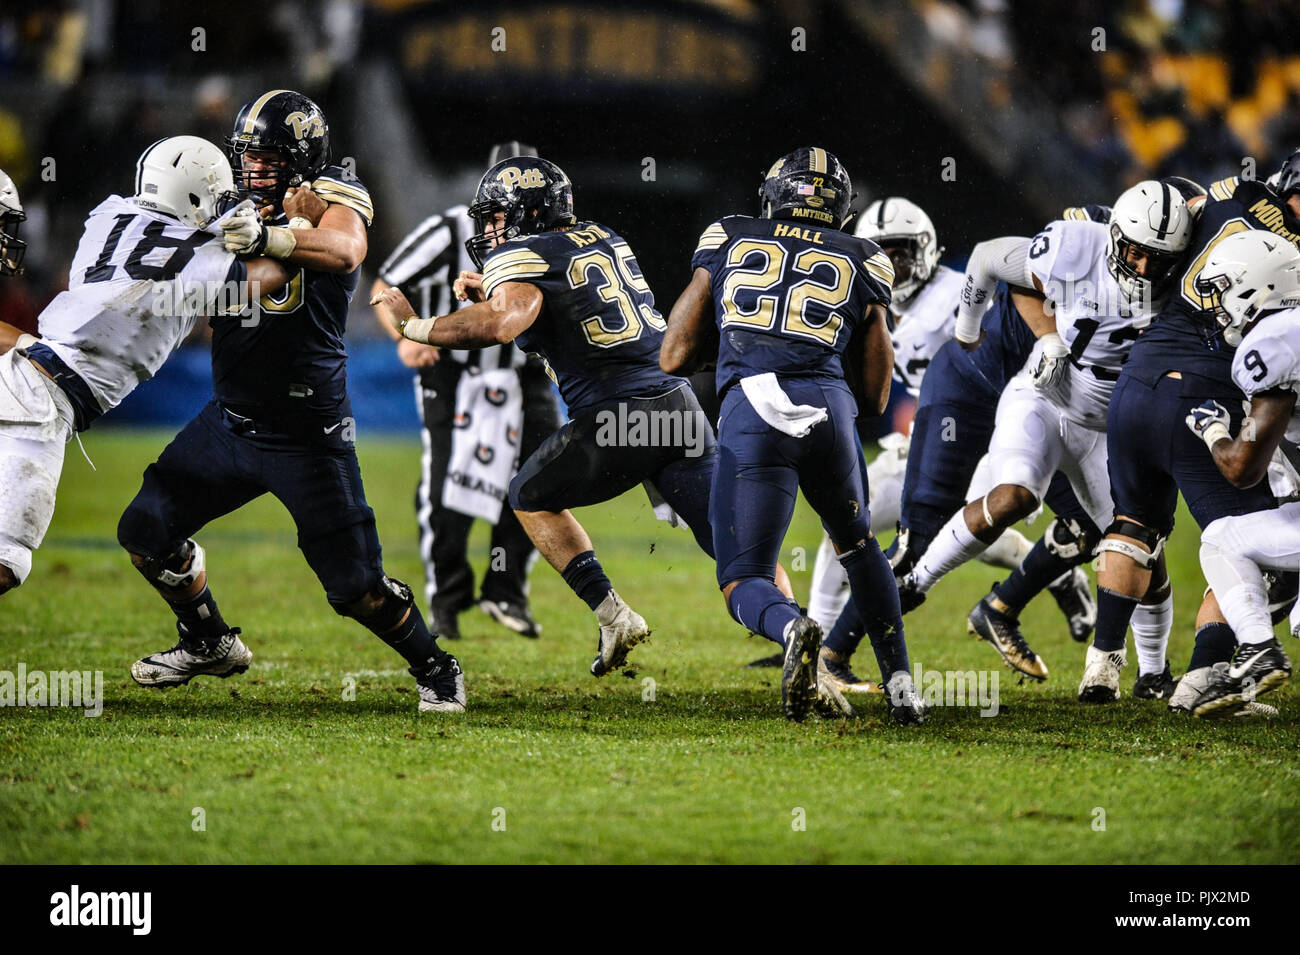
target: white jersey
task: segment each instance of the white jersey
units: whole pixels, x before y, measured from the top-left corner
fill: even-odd
[[[1257,393],[1274,390],[1290,390],[1300,395],[1300,308],[1289,308],[1265,317],[1243,339],[1234,356],[1231,368],[1233,381],[1249,399]],[[1294,444],[1300,443],[1300,405],[1298,405],[1285,434],[1286,441]]]
[[[963,273],[939,265],[930,279],[903,307],[896,309],[891,305],[890,313],[895,325],[891,334],[895,360],[895,375],[913,396],[918,396],[925,371],[940,347],[953,337],[957,307],[964,278]]]
[[[69,289],[56,296],[39,317],[39,329],[43,342],[86,382],[103,412],[117,406],[137,385],[151,377],[192,328],[198,315],[214,314],[220,304],[237,305],[239,291],[225,283],[244,278],[244,268],[235,266],[235,256],[224,249],[219,224],[212,224],[213,233],[196,231],[171,217],[137,206],[132,200],[112,195],[91,212],[70,269]]]
[[[1031,241],[1028,264],[1041,285],[1050,309],[1054,309],[1058,334],[1070,349],[1068,404],[1061,410],[1068,418],[1093,429],[1104,430],[1109,400],[1121,367],[1139,333],[1133,322],[1151,314],[1127,303],[1106,264],[1108,226],[1090,221],[1059,220],[1051,223]]]

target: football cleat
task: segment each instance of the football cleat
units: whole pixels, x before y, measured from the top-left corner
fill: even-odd
[[[1191,712],[1197,717],[1207,717],[1229,715],[1242,709],[1259,695],[1279,687],[1285,683],[1291,672],[1291,662],[1275,638],[1262,643],[1239,645],[1234,652],[1231,661],[1225,666],[1216,665],[1209,676],[1206,687],[1190,705]]]
[[[416,678],[419,697],[419,712],[462,713],[466,711],[467,702],[463,672],[456,658],[450,654],[446,654]]]
[[[606,596],[597,612],[598,619],[604,616],[611,619],[611,623],[601,626],[598,642],[598,653],[590,668],[591,674],[598,678],[623,665],[632,649],[652,633],[645,620],[628,606],[612,589]]]
[[[910,572],[901,578],[897,578],[897,582],[900,601],[901,614],[908,614],[926,601],[926,594],[920,590],[914,574]]]
[[[820,716],[829,719],[852,718],[856,715],[852,706],[846,699],[842,690],[827,672],[824,659],[819,653],[817,669],[817,699],[815,707]]]
[[[1162,672],[1142,674],[1136,678],[1133,690],[1134,697],[1140,699],[1155,699],[1160,700],[1169,699],[1175,691],[1179,681],[1172,677],[1169,664],[1167,660]]]
[[[1206,666],[1189,671],[1179,678],[1167,704],[1171,712],[1182,714],[1190,714],[1193,703],[1208,686],[1213,667]],[[1215,665],[1226,669],[1228,664],[1224,662]]]
[[[1017,619],[996,610],[986,595],[972,610],[968,616],[968,633],[992,644],[1009,667],[1036,681],[1044,681],[1050,676],[1046,664],[1029,646],[1020,632]]]
[[[890,677],[885,692],[886,705],[895,723],[899,725],[919,725],[925,722],[928,717],[928,708],[917,691],[910,675],[905,671],[899,670]]]
[[[434,636],[438,639],[459,640],[461,636],[458,625],[458,615],[456,611],[435,606],[431,608],[430,628]]]
[[[783,707],[786,717],[793,721],[802,721],[819,697],[818,690],[818,666],[820,643],[822,636],[821,626],[804,615],[787,625],[781,689]]]
[[[536,638],[540,636],[542,627],[532,618],[527,605],[505,601],[493,601],[485,599],[479,602],[479,607],[497,622],[506,628],[525,637]]]
[[[1082,702],[1103,704],[1117,701],[1122,696],[1119,687],[1120,671],[1126,664],[1126,647],[1116,651],[1106,652],[1099,650],[1094,645],[1089,645],[1086,656],[1084,673],[1078,691],[1078,700]]]
[[[819,685],[825,681],[833,682],[841,693],[883,693],[883,689],[879,684],[858,677],[851,669],[848,661],[835,652],[822,645],[820,650],[819,669]]]
[[[141,686],[160,688],[187,684],[195,676],[206,675],[224,678],[246,671],[252,659],[252,652],[239,638],[241,630],[234,627],[214,641],[191,640],[178,623],[179,641],[171,649],[139,659],[131,666],[131,675],[134,681]]]
[[[1275,706],[1255,701],[1248,703],[1234,715],[1237,717],[1259,717],[1268,719],[1275,718],[1279,715],[1279,710]]]
[[[1077,567],[1048,586],[1049,591],[1067,620],[1071,637],[1077,642],[1085,642],[1090,638],[1096,623],[1097,606],[1087,574]]]

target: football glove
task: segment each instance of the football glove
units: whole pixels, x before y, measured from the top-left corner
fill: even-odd
[[[246,200],[221,222],[225,249],[239,256],[250,257],[264,254],[280,259],[286,258],[296,249],[296,239],[290,229],[266,226],[250,201]]]
[[[1042,337],[1042,352],[1037,366],[1032,375],[1032,383],[1037,390],[1056,403],[1063,405],[1068,402],[1069,392],[1069,381],[1068,372],[1070,351],[1056,332]]]
[[[1192,409],[1185,419],[1187,427],[1205,442],[1206,446],[1212,450],[1215,443],[1222,438],[1231,438],[1229,411],[1215,400],[1209,399]]]

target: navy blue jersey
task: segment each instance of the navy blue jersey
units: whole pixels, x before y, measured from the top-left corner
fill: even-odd
[[[1036,344],[1036,338],[1017,310],[1006,285],[1000,283],[998,291],[981,321],[984,338],[980,345],[972,351],[963,350],[955,341],[945,346],[953,354],[949,374],[959,377],[965,386],[960,389],[964,398],[985,398],[996,403],[1007,384],[1024,366]]]
[[[242,414],[259,419],[274,419],[314,413],[334,415],[346,399],[346,355],[344,338],[348,308],[360,278],[360,267],[345,275],[300,268],[285,287],[261,298],[256,316],[213,319],[212,354],[215,396],[220,403]],[[354,209],[369,227],[373,213],[366,187],[336,165],[312,183],[313,190],[325,201]],[[275,224],[287,225],[283,215]]]
[[[684,384],[685,379],[664,374],[657,363],[665,325],[630,246],[610,228],[593,222],[581,222],[571,229],[517,237],[493,249],[484,263],[482,290],[488,298],[504,282],[521,282],[537,286],[545,301],[536,322],[515,340],[520,348],[544,357],[573,418],[597,404],[623,398],[656,396]]]
[[[856,330],[866,322],[870,305],[890,305],[893,271],[889,258],[874,242],[833,229],[819,229],[788,221],[735,215],[726,217],[705,228],[693,257],[691,267],[708,269],[719,334],[717,389],[720,397],[741,378],[773,371],[780,377],[821,377],[843,380],[842,356]]]
[[[1212,184],[1195,225],[1185,266],[1169,299],[1153,322],[1134,343],[1124,371],[1152,388],[1168,372],[1178,371],[1183,377],[1182,395],[1237,398],[1241,393],[1232,380],[1231,364],[1234,351],[1225,344],[1213,316],[1218,296],[1204,297],[1196,293],[1195,280],[1215,245],[1227,236],[1250,229],[1266,229],[1300,245],[1300,236],[1292,231],[1297,222],[1284,212],[1284,205],[1264,184],[1232,177]]]

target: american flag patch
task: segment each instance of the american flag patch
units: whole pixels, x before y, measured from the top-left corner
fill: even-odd
[[[802,195],[813,195],[815,192],[815,187],[808,184],[798,184],[797,189],[797,194]]]

